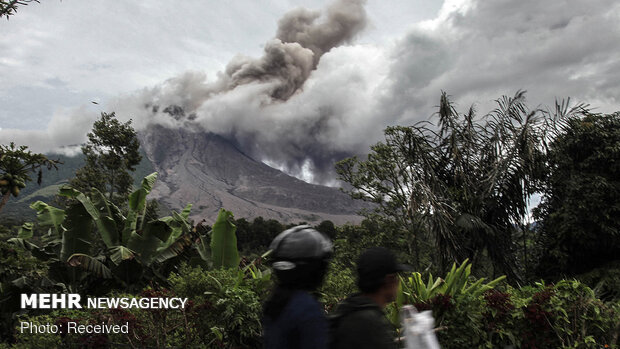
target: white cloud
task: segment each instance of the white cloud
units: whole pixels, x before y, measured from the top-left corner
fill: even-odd
[[[323,57],[300,91],[286,101],[273,102],[268,96],[272,82],[254,83],[209,96],[210,86],[219,79],[213,71],[222,70],[235,51],[257,58],[262,54],[260,45],[274,36],[276,20],[268,13],[291,7],[286,1],[278,2],[273,7],[259,8],[253,3],[232,3],[235,11],[204,15],[213,23],[184,22],[180,14],[197,6],[206,11],[210,6],[193,3],[170,13],[172,25],[165,21],[165,9],[125,3],[119,6],[119,19],[111,19],[109,36],[103,22],[99,32],[102,47],[114,47],[116,38],[127,37],[126,43],[136,43],[140,32],[152,30],[154,35],[136,48],[98,58],[94,52],[86,67],[104,77],[102,84],[115,92],[133,90],[140,86],[152,86],[108,101],[106,106],[125,119],[132,117],[137,127],[143,128],[151,122],[164,123],[171,127],[187,126],[187,121],[177,121],[160,112],[154,115],[143,108],[145,104],[189,106],[187,111],[197,113],[196,122],[209,131],[237,137],[238,142],[266,162],[287,168],[291,172],[307,177],[310,159],[318,173],[315,179],[322,180],[320,172],[329,170],[333,161],[347,154],[365,152],[370,144],[380,140],[383,128],[394,123],[410,124],[433,114],[441,89],[453,95],[462,111],[475,102],[481,112],[489,111],[495,98],[525,89],[531,105],[552,104],[555,98],[571,97],[575,100],[587,102],[604,112],[618,111],[620,92],[620,60],[620,3],[610,0],[583,2],[575,0],[535,1],[500,0],[496,1],[448,0],[432,20],[413,22],[405,34],[394,34],[381,29],[382,21],[394,12],[380,9],[378,3],[371,0],[367,7],[373,26],[351,44],[334,48]],[[37,146],[48,147],[75,142],[89,127],[86,117],[72,127],[73,132],[65,132],[60,125],[70,117],[58,112],[47,130],[35,134]],[[0,56],[0,73],[22,69],[34,63],[26,59],[33,50],[48,51],[44,32],[36,26],[32,38],[22,48],[12,47],[13,53]],[[35,69],[30,75],[42,74],[38,80],[43,84],[66,83],[65,87],[84,91],[93,75],[67,68],[64,74],[43,74]],[[5,128],[0,131],[0,142],[19,135],[24,142],[30,142],[31,132]],[[129,25],[123,13],[132,12],[158,14]],[[181,38],[169,38],[164,32],[181,27],[193,28]],[[221,32],[227,21],[239,24],[232,32]],[[411,14],[403,12],[397,21],[404,24]],[[93,48],[88,42],[80,41],[83,49]],[[172,75],[178,78],[157,84]],[[256,18],[243,11],[257,11]],[[68,51],[58,55],[66,59]],[[157,35],[164,41],[157,44]]]

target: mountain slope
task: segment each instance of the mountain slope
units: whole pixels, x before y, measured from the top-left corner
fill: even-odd
[[[172,208],[178,208],[188,203],[194,203],[192,218],[211,220],[215,218],[218,210],[223,207],[234,212],[236,217],[251,217],[261,216],[287,222],[318,222],[327,218],[339,224],[347,222],[357,222],[361,219],[355,213],[363,207],[361,203],[354,201],[347,195],[334,188],[310,184],[270,167],[247,156],[226,139],[215,134],[203,132],[193,132],[183,129],[170,129],[154,124],[140,134],[142,145],[149,159],[159,173],[158,181],[151,195]]]

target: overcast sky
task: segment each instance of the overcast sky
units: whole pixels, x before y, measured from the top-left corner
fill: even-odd
[[[278,19],[288,11],[300,6],[316,9],[324,7],[329,1],[273,1],[237,0],[232,1],[202,0],[173,2],[161,1],[45,0],[38,4],[19,7],[16,15],[0,23],[0,128],[44,129],[54,113],[63,108],[70,108],[94,101],[104,101],[109,97],[154,85],[189,70],[204,71],[210,77],[221,71],[232,57],[238,54],[259,56],[266,41],[274,37]],[[411,24],[435,16],[441,5],[441,1],[412,0],[391,2],[390,6],[382,6],[381,0],[372,0],[367,4],[371,25],[356,42],[384,44],[403,35]]]
[[[360,152],[381,138],[381,129],[390,124],[407,124],[431,116],[443,89],[453,96],[461,110],[476,102],[482,112],[490,111],[491,101],[503,94],[512,95],[519,89],[527,90],[531,106],[552,104],[555,98],[571,97],[575,101],[585,102],[602,112],[620,111],[620,2],[613,0],[494,0],[400,1],[368,0],[366,4],[367,25],[353,37],[324,54],[302,87],[288,100],[265,105],[263,84],[251,84],[228,90],[215,97],[195,96],[223,78],[221,72],[241,55],[259,59],[276,34],[279,19],[298,6],[323,11],[332,1],[239,0],[225,1],[150,1],[46,0],[19,8],[16,15],[0,22],[0,143],[16,141],[43,152],[59,146],[80,143],[99,112],[116,110],[121,119],[133,118],[137,128],[155,120],[135,108],[152,100],[174,102],[180,99],[198,115],[197,122],[209,131],[225,134],[252,135],[252,141],[271,152],[262,160],[294,166],[300,155],[282,152],[281,140],[305,150],[308,144],[295,142],[310,129],[317,130],[312,137],[316,163],[343,154]]]

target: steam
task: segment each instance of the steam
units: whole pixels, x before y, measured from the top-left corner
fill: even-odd
[[[366,25],[365,0],[337,0],[323,12],[298,8],[284,15],[279,21],[276,37],[265,44],[263,57],[255,58],[240,56],[234,57],[214,82],[208,82],[205,74],[198,72],[188,72],[155,87],[118,100],[114,109],[134,116],[137,127],[144,128],[153,123],[162,124],[169,127],[199,128],[226,136],[243,150],[257,159],[276,164],[291,173],[308,178],[310,172],[314,181],[325,182],[334,175],[332,169],[335,161],[350,155],[349,151],[329,148],[326,143],[333,141],[325,138],[333,112],[320,105],[309,115],[299,115],[305,111],[290,109],[298,103],[292,99],[306,99],[299,95],[311,75],[317,68],[322,57],[333,49],[352,40]]]

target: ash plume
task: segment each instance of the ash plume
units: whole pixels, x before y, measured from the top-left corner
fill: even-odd
[[[365,0],[340,0],[331,5],[327,10],[322,21],[321,12],[300,8],[287,13],[279,20],[276,38],[268,42],[264,49],[264,54],[260,59],[239,58],[230,62],[226,69],[226,74],[224,78],[226,82],[224,89],[229,90],[241,85],[257,81],[263,82],[276,81],[277,83],[271,92],[271,97],[280,100],[287,100],[301,87],[318,64],[321,57],[331,49],[351,40],[366,24],[366,14],[363,7]]]
[[[366,0],[339,0],[329,6],[323,15],[320,11],[315,11],[299,8],[284,15],[279,21],[276,37],[266,43],[263,56],[259,58],[253,58],[239,55],[231,60],[218,80],[202,89],[203,99],[232,90],[240,86],[255,83],[269,83],[273,84],[268,94],[274,100],[285,101],[301,88],[312,72],[317,66],[321,57],[333,48],[349,41],[366,26],[366,13],[363,6]]]
[[[175,127],[198,128],[225,136],[238,145],[243,151],[260,160],[272,161],[288,172],[299,176],[302,172],[316,172],[312,180],[325,182],[329,176],[323,180],[323,172],[333,172],[333,162],[344,157],[342,151],[325,149],[323,137],[330,126],[324,111],[311,116],[296,115],[294,111],[282,106],[290,104],[290,100],[299,93],[311,75],[317,68],[322,57],[331,50],[352,40],[366,25],[365,0],[337,0],[324,11],[315,11],[299,8],[284,15],[279,21],[275,38],[266,43],[263,56],[256,58],[235,56],[213,82],[208,82],[205,73],[188,72],[155,87],[117,101],[116,111],[126,110],[128,115],[139,116],[135,122],[138,127],[154,123]]]

